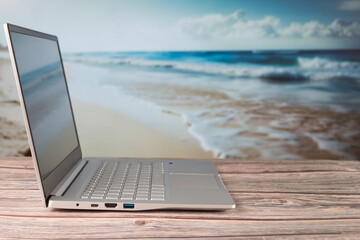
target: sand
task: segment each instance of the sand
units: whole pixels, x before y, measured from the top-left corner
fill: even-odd
[[[78,128],[79,136],[82,149],[85,156],[120,157],[160,157],[164,158],[168,157],[183,158],[213,158],[212,153],[204,151],[196,140],[188,133],[186,128],[182,123],[180,118],[174,120],[170,123],[183,132],[182,136],[174,137],[169,134],[165,134],[139,122],[125,115],[112,110],[107,109],[97,105],[77,100],[73,100],[73,107]]]
[[[213,158],[213,153],[204,151],[199,142],[192,136],[188,132],[186,127],[179,116],[171,116],[167,113],[157,114],[153,114],[160,118],[164,117],[168,128],[174,129],[168,133],[159,130],[134,119],[124,114],[93,104],[77,100],[73,100],[73,107],[78,129],[81,147],[84,156],[99,157],[146,157],[199,158]],[[0,58],[0,156],[20,156],[29,154],[28,143],[19,102],[12,70],[9,59]],[[163,118],[160,122],[164,122]]]
[[[18,98],[14,79],[10,61],[7,59],[0,58],[0,156],[20,156],[29,155],[29,150],[27,137]]]

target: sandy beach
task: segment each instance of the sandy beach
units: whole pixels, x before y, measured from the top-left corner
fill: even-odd
[[[119,157],[153,157],[198,158],[213,158],[212,153],[202,149],[200,144],[187,130],[180,117],[172,115],[166,113],[156,114],[157,117],[164,117],[166,122],[168,123],[167,128],[173,128],[175,131],[163,132],[144,124],[130,117],[110,109],[94,104],[83,101],[73,100],[73,109],[77,124],[81,147],[84,156]],[[0,57],[0,156],[19,156],[28,154],[28,144],[24,125],[10,61]]]
[[[169,125],[173,127],[178,128],[178,132],[183,132],[177,138],[156,130],[137,121],[123,114],[105,108],[97,105],[77,100],[73,100],[73,107],[83,153],[84,156],[119,157],[160,157],[164,158],[168,157],[183,158],[212,158],[211,152],[207,152],[202,149],[199,142],[194,139],[187,131],[186,126],[183,125],[179,117],[175,117],[169,120]]]

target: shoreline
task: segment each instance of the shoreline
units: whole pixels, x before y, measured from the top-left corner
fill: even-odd
[[[78,129],[80,143],[84,156],[93,157],[138,157],[155,158],[160,157],[205,159],[214,158],[211,152],[204,151],[199,142],[188,133],[188,131],[184,131],[183,135],[176,138],[170,134],[166,134],[154,128],[148,126],[127,115],[99,105],[80,100],[73,99],[72,103],[74,111],[75,119]],[[181,118],[177,117],[177,121],[171,121],[170,125],[178,127],[178,132],[181,128],[186,130],[186,126],[181,123]]]
[[[212,153],[203,149],[198,141],[188,132],[187,128],[183,123],[181,117],[164,112],[160,112],[146,105],[140,106],[146,114],[151,114],[151,120],[150,125],[140,120],[130,113],[107,108],[98,104],[79,100],[73,98],[72,102],[82,151],[84,156],[99,157],[144,157],[148,158],[152,157],[191,158],[205,159],[214,158]],[[20,156],[29,155],[29,147],[26,133],[15,83],[13,76],[10,60],[5,58],[0,58],[0,105],[1,109],[0,114],[0,156]],[[164,123],[167,125],[165,129],[161,128]],[[125,129],[119,127],[119,125],[126,126]]]

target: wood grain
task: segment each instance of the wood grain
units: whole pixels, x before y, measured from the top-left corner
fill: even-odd
[[[214,160],[221,176],[237,205],[236,209],[216,212],[202,211],[165,211],[124,212],[56,210],[42,208],[33,166],[30,158],[2,158],[0,162],[0,239],[18,238],[35,239],[46,239],[62,238],[79,239],[128,238],[212,238],[279,239],[360,239],[360,161],[304,160],[286,161],[282,160],[276,161],[242,160],[231,159],[227,160]]]

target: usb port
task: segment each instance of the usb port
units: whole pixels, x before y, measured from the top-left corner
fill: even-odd
[[[98,204],[91,204],[91,207],[98,207]]]
[[[116,208],[117,204],[115,203],[105,203],[105,207],[108,208]]]
[[[123,208],[134,208],[134,204],[123,204]]]

